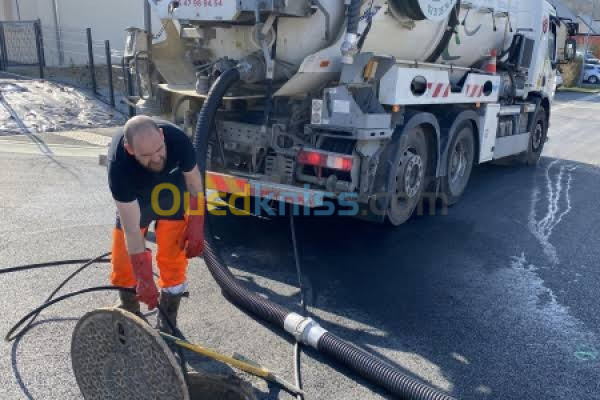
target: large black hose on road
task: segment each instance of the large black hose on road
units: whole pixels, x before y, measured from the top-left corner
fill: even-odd
[[[452,397],[436,390],[406,375],[382,360],[362,349],[337,337],[327,331],[321,338],[318,343],[318,349],[321,353],[326,354],[345,365],[351,368],[365,378],[377,384],[403,399],[420,400],[452,400]]]
[[[283,327],[285,318],[291,312],[279,305],[266,300],[262,297],[250,291],[241,284],[231,273],[219,255],[216,247],[212,238],[207,229],[206,243],[204,257],[207,267],[224,292],[226,292],[227,298],[240,307],[268,322],[278,326]]]
[[[296,325],[303,330],[296,338],[345,365],[372,382],[383,387],[400,398],[414,400],[453,400],[453,398],[434,389],[406,375],[386,362],[322,329],[313,321],[304,325],[305,319]],[[206,223],[205,234],[205,250],[204,257],[207,267],[227,298],[241,308],[263,320],[290,332],[288,318],[293,320],[302,317],[281,306],[250,291],[232,274],[219,255],[210,231],[210,223]],[[224,95],[240,78],[240,72],[235,68],[223,73],[213,85],[199,115],[194,140],[198,164],[202,177],[206,172],[208,143],[213,129],[214,119]],[[361,3],[353,0],[352,4]]]

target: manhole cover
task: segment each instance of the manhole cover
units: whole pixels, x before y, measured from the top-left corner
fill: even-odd
[[[180,367],[165,343],[153,328],[136,316],[120,309],[101,309],[86,314],[77,324],[72,337],[71,352],[73,371],[83,396],[87,400],[190,400]]]

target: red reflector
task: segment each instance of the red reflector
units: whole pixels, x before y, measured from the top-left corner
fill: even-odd
[[[298,161],[300,164],[304,164],[316,166],[324,166],[326,163],[327,156],[323,154],[316,152],[305,151],[301,151],[298,156]]]
[[[298,155],[298,163],[307,165],[316,166],[339,170],[346,171],[351,171],[353,166],[353,160],[351,157],[337,156],[320,152],[303,150]]]
[[[335,165],[334,169],[346,171],[352,171],[353,161],[351,158],[337,157],[335,159]]]

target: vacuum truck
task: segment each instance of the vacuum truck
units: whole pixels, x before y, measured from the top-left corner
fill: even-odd
[[[190,135],[210,135],[207,148],[207,185],[214,190],[316,208],[330,201],[351,209],[356,217],[399,225],[408,220],[424,199],[441,199],[447,206],[457,203],[467,188],[474,165],[504,159],[534,166],[538,162],[547,138],[558,65],[574,59],[576,24],[558,17],[554,6],[543,0],[183,0],[149,0],[152,11],[161,19],[163,40],[153,39],[147,29],[129,28],[125,56],[136,90],[129,99],[139,113],[161,116],[184,128]]]

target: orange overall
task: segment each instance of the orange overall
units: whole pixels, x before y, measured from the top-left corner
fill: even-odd
[[[159,276],[158,284],[161,289],[171,288],[185,283],[188,261],[183,250],[179,247],[179,240],[183,234],[186,226],[185,220],[173,220],[161,219],[156,221],[155,226],[156,242],[157,246],[156,261],[158,266]],[[126,245],[125,236],[118,222],[113,231],[112,240],[112,266],[111,281],[113,285],[121,287],[135,287],[136,282]],[[141,229],[144,236],[147,234],[148,228],[147,226]]]

